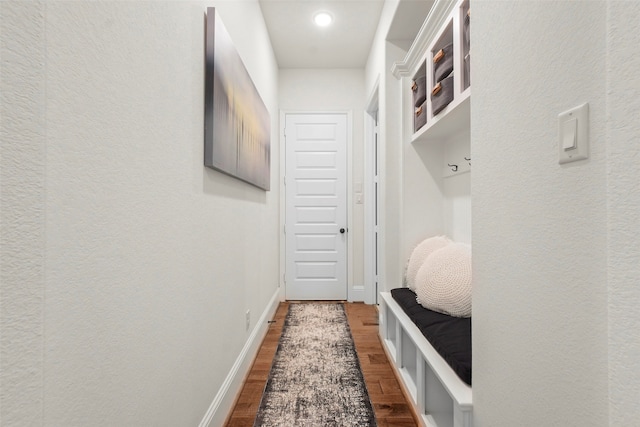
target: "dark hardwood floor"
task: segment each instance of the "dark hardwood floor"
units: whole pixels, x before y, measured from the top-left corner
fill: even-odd
[[[383,349],[378,336],[378,314],[375,306],[358,303],[344,303],[345,309],[363,373],[379,427],[405,427],[418,425]],[[226,422],[226,427],[243,427],[252,426],[257,412],[280,336],[289,303],[285,302],[280,304],[274,318],[275,322],[271,324],[249,374],[237,399],[233,410]]]

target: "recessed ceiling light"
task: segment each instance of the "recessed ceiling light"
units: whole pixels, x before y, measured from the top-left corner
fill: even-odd
[[[327,12],[319,12],[314,15],[314,21],[318,26],[323,27],[327,26],[331,24],[333,20],[333,18],[331,14]]]

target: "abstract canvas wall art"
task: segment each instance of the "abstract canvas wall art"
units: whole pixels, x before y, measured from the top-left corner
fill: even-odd
[[[268,191],[270,187],[270,115],[215,8],[207,8],[205,54],[205,124],[204,165]]]

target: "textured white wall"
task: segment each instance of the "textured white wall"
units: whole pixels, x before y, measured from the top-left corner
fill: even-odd
[[[204,21],[206,6],[216,6],[272,116],[272,184],[279,176],[277,67],[257,1],[229,2],[66,2],[2,2],[3,114],[2,176],[2,425],[198,425],[250,335],[244,326],[245,310],[252,310],[252,329],[278,288],[278,186],[268,193],[203,167]]]
[[[45,276],[45,179],[46,163],[44,99],[45,78],[44,5],[40,2],[0,2],[0,32],[2,69],[0,75],[0,312],[0,425],[41,425],[43,401],[42,387],[44,371],[43,348],[43,315]]]
[[[351,264],[351,268],[349,280],[351,286],[362,286],[364,282],[363,261],[363,239],[364,205],[355,203],[354,188],[355,183],[363,183],[363,158],[365,94],[364,89],[364,70],[360,69],[280,69],[279,74],[279,98],[281,110],[286,112],[351,111],[352,151],[350,160],[352,171],[352,180],[348,192],[350,200],[349,209],[352,215],[352,221],[349,225],[350,244],[348,256]]]
[[[385,68],[385,44],[386,38],[391,26],[394,16],[399,5],[400,0],[386,0],[384,3],[377,29],[374,37],[365,68],[365,90],[367,96],[371,95],[375,88],[375,84],[379,83],[383,88],[384,82],[379,78],[391,71]],[[381,108],[381,114],[383,113]],[[380,95],[383,96],[382,92]]]
[[[402,172],[403,176],[402,191],[403,208],[402,231],[402,263],[406,262],[415,246],[425,238],[437,235],[446,235],[455,241],[471,243],[471,177],[468,164],[462,164],[464,157],[469,156],[469,130],[451,136],[443,141],[424,141],[416,143],[404,142]],[[461,172],[452,175],[447,163],[458,164]],[[405,79],[405,84],[410,84],[409,79]],[[404,93],[410,93],[408,86]]]
[[[444,228],[443,206],[444,201],[443,194],[442,162],[443,154],[443,144],[435,143],[422,143],[414,144],[403,141],[402,146],[403,157],[402,170],[403,183],[402,198],[403,203],[402,234],[402,256],[401,263],[405,264],[416,245],[425,238],[437,235],[446,234]],[[404,87],[405,93],[411,94],[410,88]],[[405,86],[411,84],[405,78]]]
[[[607,203],[609,236],[608,247],[609,323],[609,378],[610,426],[628,426],[636,424],[640,418],[640,330],[640,247],[640,143],[640,121],[638,115],[640,108],[640,45],[638,41],[638,23],[640,19],[640,2],[608,2],[607,55],[607,102],[608,114],[607,143],[608,153],[607,186],[608,194]]]
[[[548,426],[607,426],[607,223],[606,76],[606,2],[524,2],[476,1],[473,6],[472,42],[473,46],[472,143],[473,172],[472,177],[474,266],[473,348],[474,356],[474,423],[475,427]],[[562,166],[558,164],[557,114],[584,102],[590,102],[590,159]]]
[[[455,241],[471,243],[471,179],[470,166],[464,157],[470,158],[470,134],[468,129],[458,134],[451,136],[445,143],[441,166],[446,172],[442,181],[442,190],[444,197],[443,205],[444,227],[445,232]],[[459,169],[457,173],[452,173],[451,169],[447,164],[457,164]]]
[[[406,55],[406,51],[394,43],[385,42],[385,71],[383,75],[385,80],[384,90],[385,94],[384,139],[380,147],[382,153],[381,163],[383,185],[379,205],[382,212],[381,218],[383,227],[383,240],[381,245],[385,252],[386,262],[382,271],[383,279],[379,291],[388,290],[398,287],[402,284],[404,268],[406,261],[402,248],[403,214],[403,149],[403,131],[404,127],[403,114],[402,82],[394,77],[390,71],[394,63],[403,59]]]
[[[379,240],[379,247],[382,251],[382,264],[378,265],[379,277],[378,291],[384,291],[397,287],[401,276],[400,257],[400,232],[401,156],[397,144],[401,141],[400,84],[390,72],[393,62],[403,58],[405,53],[402,49],[386,41],[386,37],[398,6],[399,0],[387,0],[384,5],[365,69],[365,93],[368,99],[378,87],[379,123],[379,196],[379,216],[378,220],[381,225],[378,236]]]

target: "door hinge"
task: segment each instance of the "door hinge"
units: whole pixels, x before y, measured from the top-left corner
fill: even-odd
[[[283,273],[283,283],[287,284],[286,283],[286,273]]]
[[[287,224],[283,225],[283,233],[286,234],[286,225]]]
[[[286,176],[283,177],[283,183],[285,187],[286,185]]]

